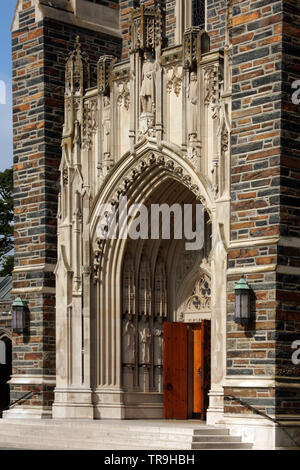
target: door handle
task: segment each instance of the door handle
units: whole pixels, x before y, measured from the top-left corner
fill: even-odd
[[[165,389],[169,391],[172,391],[173,389],[173,388],[172,384],[168,383],[165,385]]]
[[[202,377],[202,368],[200,368],[202,367],[198,368],[197,373],[198,376],[201,377]]]

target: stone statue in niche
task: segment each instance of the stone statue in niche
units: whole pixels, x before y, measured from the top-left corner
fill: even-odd
[[[144,61],[142,71],[142,83],[140,92],[141,104],[141,109],[142,113],[153,113],[155,106],[155,61],[150,52],[145,51],[144,56]]]
[[[140,322],[139,329],[139,346],[140,344],[139,353],[139,363],[143,365],[151,364],[150,363],[150,348],[152,337],[150,328],[149,324],[149,320],[147,316],[143,315]]]
[[[111,125],[110,110],[111,108],[110,103],[110,99],[108,96],[104,96],[103,103],[103,110],[102,114],[103,118],[102,122],[103,136],[102,134],[103,142],[103,151],[104,155],[106,155],[110,153],[110,139]]]
[[[123,322],[123,363],[127,365],[131,364],[133,365],[135,364],[136,350],[136,329],[133,321],[133,317],[131,314],[127,314]]]
[[[195,141],[197,138],[198,111],[198,88],[197,75],[195,72],[191,72],[190,77],[190,83],[188,89],[188,132],[190,141]]]
[[[163,363],[163,319],[162,317],[158,317],[155,322],[154,329],[154,365],[157,366],[161,366]]]

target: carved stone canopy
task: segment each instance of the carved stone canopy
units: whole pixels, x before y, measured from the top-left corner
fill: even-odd
[[[146,7],[143,5],[139,8],[132,10],[130,34],[131,38],[131,52],[136,52],[140,50],[149,50],[154,51],[156,46],[160,44],[163,36],[162,31],[162,10],[159,4],[153,7]]]
[[[105,55],[101,57],[100,58],[98,62],[98,87],[99,91],[103,94],[108,95],[110,94],[112,78],[112,67],[116,61],[115,57],[111,55]]]
[[[77,93],[83,94],[85,89],[90,88],[90,65],[87,56],[81,49],[80,39],[78,35],[76,38],[75,49],[71,52],[67,61],[66,68],[66,94],[79,94]]]
[[[185,66],[190,68],[194,65],[199,62],[202,54],[209,52],[210,48],[210,42],[209,37],[205,31],[199,27],[191,27],[185,31],[184,36],[184,42],[183,46],[184,50],[184,56]]]

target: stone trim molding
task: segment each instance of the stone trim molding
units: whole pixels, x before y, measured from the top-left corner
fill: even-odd
[[[53,264],[36,264],[34,265],[28,265],[16,266],[13,271],[14,273],[27,272],[34,272],[38,271],[49,272],[54,272],[55,268],[55,265]]]
[[[7,338],[11,340],[12,340],[12,334],[11,330],[9,330],[6,328],[0,327],[0,340],[4,339],[2,338]]]
[[[238,268],[230,268],[227,270],[227,274],[230,275],[240,274],[259,273],[271,272],[275,272],[277,268],[277,264],[269,264],[271,265],[259,266],[245,266]]]
[[[56,382],[56,377],[54,376],[36,375],[18,374],[20,375],[15,374],[10,380],[9,383],[15,385],[20,384],[25,385],[23,384],[32,385],[46,385],[55,386]]]
[[[35,287],[23,288],[13,289],[11,292],[11,294],[16,295],[27,293],[36,293],[51,294],[55,294],[55,287],[45,287],[39,286],[41,287]]]

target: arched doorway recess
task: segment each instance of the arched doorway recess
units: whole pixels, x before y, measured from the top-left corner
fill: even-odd
[[[10,388],[8,382],[11,376],[12,372],[12,343],[10,335],[6,330],[0,330],[0,413],[9,406],[10,402]]]
[[[90,219],[91,234],[94,253],[94,284],[92,288],[92,308],[95,324],[93,331],[94,380],[95,386],[95,418],[161,418],[163,414],[163,385],[162,356],[159,352],[162,346],[161,332],[165,321],[194,322],[203,319],[212,319],[212,343],[217,347],[212,355],[212,365],[218,362],[218,366],[211,376],[211,403],[222,395],[220,384],[224,375],[224,332],[221,321],[215,321],[224,306],[224,292],[216,293],[215,273],[217,269],[221,278],[226,272],[226,255],[216,221],[211,189],[199,174],[195,174],[188,163],[170,151],[166,154],[148,149],[138,157],[129,155],[120,162],[110,180],[100,191]],[[149,206],[153,204],[203,204],[205,208],[205,246],[197,252],[183,250],[185,240],[177,240],[173,237],[169,240],[136,240],[116,239],[104,241],[97,239],[97,227],[101,222],[98,210],[99,205],[110,202],[118,213],[118,197],[126,195],[129,206],[134,203]],[[204,282],[210,295],[197,301],[196,291]],[[222,267],[222,274],[218,266]]]

